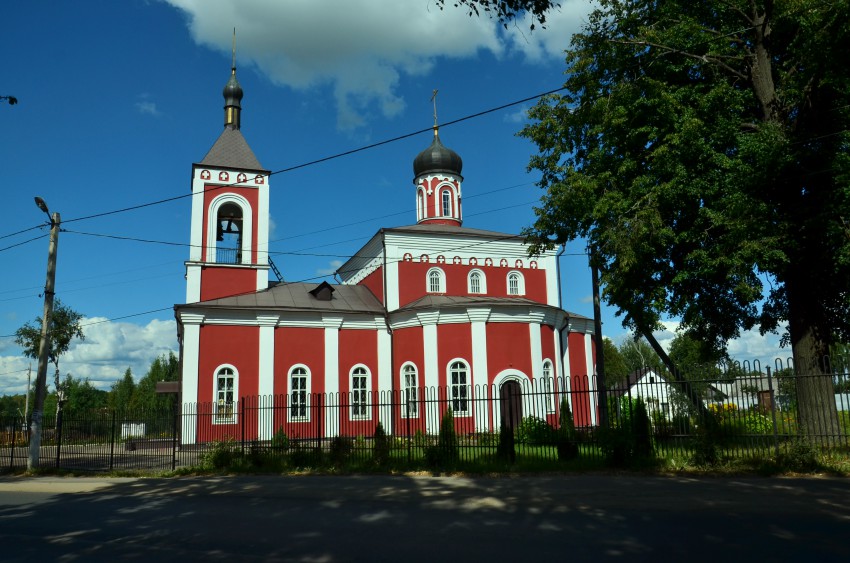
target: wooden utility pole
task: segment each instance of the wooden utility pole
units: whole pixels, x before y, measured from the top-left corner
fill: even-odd
[[[597,387],[600,423],[603,428],[607,428],[608,424],[608,414],[607,393],[605,377],[604,350],[602,331],[600,294],[598,269],[595,263],[593,254],[591,257],[592,289],[594,316],[594,333],[596,356]]]
[[[46,280],[44,292],[44,305],[37,371],[32,418],[30,426],[30,445],[27,466],[28,470],[36,469],[39,463],[44,405],[46,394],[46,381],[48,357],[50,346],[50,323],[53,310],[57,248],[61,219],[60,215],[57,211],[50,215],[47,206],[42,199],[37,197],[36,203],[50,218],[51,225]]]

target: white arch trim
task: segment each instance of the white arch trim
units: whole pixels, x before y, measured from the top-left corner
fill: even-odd
[[[221,206],[228,203],[232,203],[239,206],[242,210],[242,241],[241,264],[251,264],[253,253],[253,210],[248,200],[236,193],[228,192],[216,196],[209,204],[207,216],[207,249],[206,262],[216,262],[217,215]]]

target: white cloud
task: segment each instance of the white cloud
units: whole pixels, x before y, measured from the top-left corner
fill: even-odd
[[[135,107],[139,113],[155,117],[159,117],[161,113],[158,109],[156,103],[147,99],[149,95],[144,94],[140,96],[142,99],[134,104]]]
[[[528,33],[528,22],[518,22],[516,27],[504,32],[497,22],[486,17],[468,17],[466,10],[451,7],[441,11],[432,0],[349,0],[334,2],[305,0],[164,0],[185,13],[191,34],[197,43],[230,54],[233,28],[237,28],[237,59],[240,64],[251,63],[275,83],[302,90],[322,86],[331,87],[337,104],[338,126],[346,131],[364,124],[366,115],[376,108],[384,117],[392,117],[403,111],[406,102],[398,93],[401,77],[427,74],[441,58],[473,58],[483,50],[503,57],[506,44],[533,61],[564,50],[573,31],[577,29],[590,4],[585,0],[567,0],[561,10],[550,15],[547,29]]]
[[[586,0],[560,0],[561,7],[550,12],[547,16],[545,29],[536,28],[533,32],[528,31],[531,21],[530,15],[526,16],[514,24],[509,24],[506,34],[512,51],[521,51],[529,61],[541,61],[549,59],[563,60],[565,56],[564,51],[569,47],[572,36],[581,30],[582,26],[587,22],[587,16],[591,10],[594,2]]]
[[[529,106],[526,104],[524,104],[515,111],[504,116],[504,121],[510,123],[525,123],[528,119],[528,112]]]
[[[341,260],[333,260],[329,262],[329,267],[325,269],[319,269],[316,271],[317,275],[324,276],[330,275],[334,274],[337,270],[343,263]]]
[[[154,319],[145,325],[117,322],[103,322],[93,325],[104,318],[87,318],[82,320],[84,327],[85,341],[73,341],[68,352],[60,358],[59,364],[62,377],[69,373],[78,378],[89,378],[95,387],[106,390],[130,368],[136,380],[144,376],[155,358],[170,351],[177,352],[176,328],[175,321]],[[31,363],[33,372],[31,379],[35,380],[36,362],[22,356],[0,356],[0,373],[8,375],[0,376],[0,394],[21,394],[26,388],[26,369]],[[54,378],[52,369],[48,369],[48,380],[51,390]]]

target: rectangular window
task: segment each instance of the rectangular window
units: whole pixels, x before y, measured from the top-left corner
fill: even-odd
[[[405,416],[410,418],[418,416],[417,376],[415,368],[411,366],[406,366],[404,374],[404,394]]]
[[[452,408],[455,414],[466,414],[469,409],[469,403],[467,379],[467,369],[464,363],[456,362],[451,366],[450,381],[450,385]]]
[[[292,419],[297,419],[306,420],[308,416],[307,393],[307,378],[306,374],[299,374],[292,374],[290,392],[290,415]]]
[[[368,406],[367,402],[368,380],[368,375],[364,369],[358,368],[352,376],[351,407],[351,414],[352,418],[368,418]]]

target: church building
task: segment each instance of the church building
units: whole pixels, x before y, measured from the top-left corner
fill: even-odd
[[[595,424],[596,414],[589,401],[594,369],[591,319],[561,309],[558,254],[552,250],[529,258],[523,237],[463,226],[462,158],[442,143],[436,125],[431,145],[413,158],[413,187],[409,192],[416,209],[415,224],[382,228],[337,271],[339,283],[269,282],[277,269],[268,257],[270,178],[240,131],[242,90],[234,67],[224,90],[224,130],[204,158],[192,166],[191,251],[186,266],[186,304],[175,305],[181,360],[180,400],[186,414],[180,440],[187,444],[229,436],[268,440],[281,428],[290,436],[372,435],[379,420],[389,435],[437,434],[441,413],[451,407],[459,433],[498,431],[507,395],[514,401],[512,416],[518,419],[524,412],[555,419],[562,392],[568,391],[577,426]],[[529,405],[531,389],[538,404]]]

